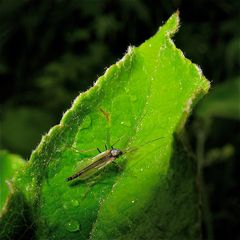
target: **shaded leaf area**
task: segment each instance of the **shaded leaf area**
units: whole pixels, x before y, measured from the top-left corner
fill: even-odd
[[[143,204],[142,200],[146,197],[145,190],[142,194],[142,198],[136,199],[136,195],[128,196],[120,194],[108,197],[104,205],[98,215],[98,220],[95,224],[91,239],[109,239],[110,237],[114,239],[198,239],[200,235],[200,218],[198,210],[199,208],[199,186],[196,180],[197,174],[196,160],[189,154],[189,150],[185,149],[180,139],[176,138],[173,142],[172,147],[174,149],[169,160],[169,164],[167,172],[163,175],[159,177],[148,200]],[[145,181],[137,179],[134,183],[131,178],[126,186],[130,186],[133,191],[137,187],[139,192],[144,190],[141,184]],[[125,203],[128,202],[135,214],[129,214],[129,210]],[[127,190],[121,189],[123,191],[128,192]]]
[[[24,161],[20,156],[13,154],[10,153],[4,150],[0,150],[0,213],[6,201],[6,200],[10,193],[10,186],[8,186],[6,181],[8,181],[10,185],[10,182],[17,170],[23,166],[25,162]]]
[[[1,216],[0,233],[0,239],[18,240],[21,239],[33,239],[34,237],[35,232],[34,225],[34,220],[32,217],[32,213],[33,211],[30,206],[27,202],[25,197],[24,194],[18,191],[14,191],[16,192],[10,194],[8,200],[7,205],[7,209],[4,209]]]
[[[135,238],[154,239],[164,238],[175,239],[193,239],[199,235],[198,220],[198,194],[196,186],[196,170],[192,158],[187,156],[182,147],[174,147],[173,134],[181,131],[194,103],[208,91],[209,84],[202,74],[198,67],[185,58],[180,50],[176,49],[170,37],[178,30],[179,20],[177,12],[167,22],[154,36],[137,48],[130,47],[124,58],[109,68],[103,76],[99,78],[94,87],[83,93],[75,100],[72,107],[63,117],[60,124],[50,130],[33,153],[26,169],[19,174],[15,182],[16,188],[23,193],[30,206],[34,206],[33,214],[34,224],[37,228],[36,239],[131,239]],[[76,180],[75,182],[66,183],[65,179],[77,171],[87,160],[97,154],[97,150],[90,150],[98,147],[102,149],[105,144],[109,145],[116,143],[115,147],[124,150],[133,148],[137,151],[130,151],[123,155],[117,162],[118,167],[111,165],[85,181]],[[151,141],[160,137],[164,138],[155,141]]]

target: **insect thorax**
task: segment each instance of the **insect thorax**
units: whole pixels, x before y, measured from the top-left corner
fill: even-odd
[[[112,156],[118,158],[121,154],[122,156],[122,151],[118,149],[113,149],[112,148],[111,153]]]

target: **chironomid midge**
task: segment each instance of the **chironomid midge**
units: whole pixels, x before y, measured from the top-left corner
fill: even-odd
[[[97,149],[99,152],[100,153],[91,159],[91,163],[84,167],[76,173],[67,178],[66,177],[66,181],[70,181],[74,179],[79,178],[85,179],[91,176],[97,172],[101,169],[105,167],[109,164],[114,161],[121,156],[126,153],[129,152],[136,150],[137,148],[135,147],[128,149],[125,151],[115,148],[114,149],[112,144],[111,149],[107,149],[107,146],[105,145],[106,150],[103,152],[101,152],[97,147]],[[140,147],[155,141],[163,138],[164,137],[160,137],[147,142],[139,146]]]

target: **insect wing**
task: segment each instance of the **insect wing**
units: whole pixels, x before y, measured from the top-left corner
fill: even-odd
[[[77,178],[81,179],[85,179],[93,175],[106,165],[111,162],[111,159],[107,156],[109,156],[111,150],[107,150],[99,154],[92,158],[90,158],[81,162],[78,166],[75,174],[69,177],[68,179],[71,180]]]

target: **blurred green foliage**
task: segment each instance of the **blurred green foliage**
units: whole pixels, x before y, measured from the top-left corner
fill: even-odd
[[[239,78],[227,81],[223,83],[215,85],[214,90],[210,93],[208,97],[200,103],[196,112],[197,117],[205,119],[206,121],[211,119],[215,117],[217,117],[236,120],[240,120],[240,104],[239,100],[240,88],[240,76]]]
[[[27,158],[40,140],[42,134],[59,121],[63,112],[70,106],[70,102],[78,95],[79,91],[83,91],[90,87],[97,77],[103,73],[105,67],[114,62],[123,55],[128,45],[137,45],[155,33],[158,28],[178,7],[182,23],[181,31],[175,36],[176,46],[183,50],[187,58],[200,65],[206,77],[212,81],[212,94],[198,107],[205,110],[200,114],[194,114],[189,124],[189,133],[192,146],[198,157],[202,162],[202,168],[210,203],[210,209],[213,213],[209,221],[213,223],[213,234],[217,238],[226,236],[240,238],[237,227],[240,216],[240,205],[238,193],[240,179],[239,174],[240,164],[237,160],[240,156],[238,149],[240,145],[239,126],[239,84],[236,80],[239,76],[240,36],[239,32],[240,14],[240,1],[230,0],[209,1],[205,0],[185,1],[181,0],[167,1],[160,1],[122,0],[118,1],[102,0],[83,1],[71,0],[40,1],[36,2],[12,0],[1,0],[0,5],[0,61],[1,97],[1,112],[0,147],[21,154]]]
[[[1,191],[0,200],[0,215],[2,211],[2,209],[9,194],[10,194],[11,186],[9,181],[11,180],[18,169],[23,166],[25,162],[20,156],[13,154],[8,153],[7,151],[1,150],[0,151],[0,187]]]

